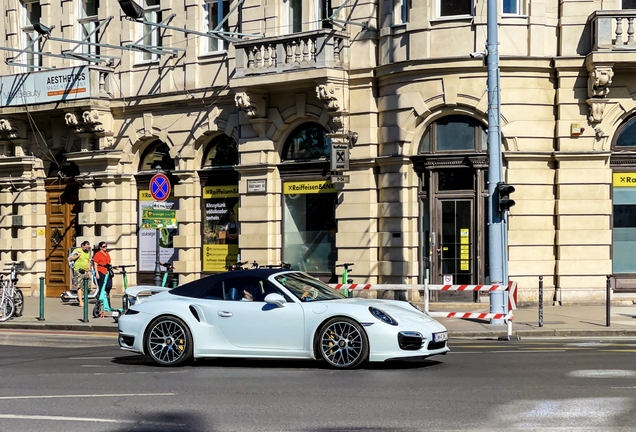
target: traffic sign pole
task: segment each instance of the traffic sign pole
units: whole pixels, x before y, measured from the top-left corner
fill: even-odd
[[[150,192],[155,201],[159,201],[159,202],[167,200],[170,195],[171,188],[169,179],[162,171],[160,167],[156,168],[157,173],[152,178],[150,182]],[[157,225],[155,236],[156,236],[156,250],[155,273],[155,286],[161,286],[162,284],[160,257],[160,229]]]

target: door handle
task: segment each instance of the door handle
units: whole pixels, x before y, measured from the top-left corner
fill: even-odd
[[[234,315],[230,312],[224,311],[219,311],[218,314],[221,317],[231,317]]]

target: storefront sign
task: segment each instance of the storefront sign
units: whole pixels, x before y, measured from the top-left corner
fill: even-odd
[[[627,173],[620,172],[614,172],[613,175],[613,187],[636,187],[636,173],[631,172]]]
[[[330,193],[334,193],[338,192],[334,184],[329,180],[322,180],[318,181],[307,181],[285,182],[284,185],[283,193],[287,195],[298,194]]]
[[[144,209],[142,215],[142,228],[177,228],[176,210],[157,210],[153,209]]]
[[[16,75],[0,76],[0,107],[63,101],[90,98],[90,80],[89,69],[86,65],[78,67],[32,72]]]
[[[331,169],[332,171],[336,171],[349,170],[349,148],[347,144],[338,144],[332,143],[331,146],[331,157],[330,155]]]
[[[236,264],[238,256],[238,235],[239,231],[238,214],[238,185],[228,185],[224,186],[207,186],[202,189],[203,207],[203,249],[202,266],[204,272],[219,272],[226,271],[228,265]]]
[[[171,196],[164,202],[166,209],[162,210],[154,210],[154,200],[149,190],[139,190],[139,197],[138,207],[139,223],[138,243],[139,263],[139,271],[155,271],[156,249],[157,243],[156,236],[159,232],[160,262],[172,262],[177,259],[176,252],[173,247],[173,237],[177,234],[176,223],[176,214],[174,222],[175,226],[171,227],[166,226],[154,228],[152,226],[144,227],[144,216],[148,216],[148,210],[154,213],[169,211],[171,216],[178,207],[178,200]],[[171,222],[168,218],[162,220]]]
[[[469,250],[469,228],[461,228],[460,231],[460,271],[470,271],[469,264],[470,255]]]

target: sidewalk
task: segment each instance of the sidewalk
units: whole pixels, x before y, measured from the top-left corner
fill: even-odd
[[[636,305],[621,305],[611,306],[610,326],[606,328],[606,310],[604,305],[590,306],[548,306],[544,307],[543,328],[538,326],[538,307],[533,307],[514,310],[513,334],[521,338],[528,337],[576,336],[584,337],[636,336]],[[23,316],[0,324],[0,329],[25,329],[91,331],[96,332],[117,332],[117,325],[112,317],[100,318],[92,318],[93,303],[89,307],[89,323],[83,323],[83,309],[78,307],[76,302],[63,303],[57,298],[46,298],[44,304],[44,321],[39,321],[40,309],[38,297],[25,297],[25,306]],[[459,319],[455,318],[435,318],[448,328],[451,337],[466,337],[495,338],[507,335],[507,325],[491,325],[488,320]],[[431,303],[430,311],[488,312],[489,305],[485,303]],[[121,307],[121,297],[113,297],[114,306]]]

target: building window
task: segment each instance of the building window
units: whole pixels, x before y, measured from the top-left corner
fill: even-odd
[[[153,171],[158,167],[164,170],[175,170],[175,165],[174,161],[170,155],[169,148],[166,144],[158,140],[156,143],[149,146],[142,155],[139,167],[139,171]]]
[[[212,140],[205,149],[203,163],[203,168],[210,167],[230,167],[238,164],[238,149],[236,141],[226,135],[220,135],[220,136]]]
[[[227,17],[230,10],[230,0],[207,0],[204,6],[205,22],[205,27],[206,31],[215,30],[222,20]],[[207,52],[215,52],[227,50],[227,42],[217,38],[208,38],[208,43],[206,48]],[[218,30],[229,32],[229,19],[225,19],[222,25]]]
[[[283,221],[284,229],[283,252],[283,260],[288,263],[295,269],[312,273],[333,273],[336,257],[335,237],[336,229],[335,208],[338,194],[334,185],[330,181],[320,180],[318,181],[301,181],[287,182],[283,183],[284,199],[284,212]]]
[[[309,123],[301,126],[292,132],[285,145],[283,150],[282,157],[285,160],[301,160],[327,158],[329,157],[331,148],[331,141],[324,128],[316,124]]]
[[[38,38],[38,34],[34,29],[33,25],[39,23],[41,18],[41,6],[39,0],[22,0],[22,44],[23,48],[27,48],[31,44]],[[29,70],[38,70],[41,65],[41,55],[36,54],[40,52],[40,45],[38,41],[27,50],[23,55],[26,55],[25,61],[19,61],[31,66]]]
[[[327,19],[333,14],[333,10],[331,4],[331,0],[315,0],[316,20],[318,24],[316,28],[318,29],[322,28],[325,29],[329,29],[333,28],[332,23]]]
[[[486,129],[476,120],[470,117],[453,115],[442,118],[431,124],[427,129],[421,142],[420,149],[420,153],[457,152],[483,152],[487,151],[487,140]]]
[[[285,34],[298,33],[302,31],[302,0],[284,0],[284,24]]]
[[[526,15],[525,8],[525,0],[503,0],[503,15]]]
[[[79,39],[84,40],[99,24],[98,16],[99,0],[80,0],[80,6],[79,31],[80,29]],[[81,47],[83,54],[89,54],[98,56],[100,53],[99,47],[95,45],[83,45]],[[95,44],[98,43],[100,38],[99,31],[93,33],[87,41]]]
[[[621,7],[623,10],[628,9],[636,9],[636,0],[622,0],[621,3]]]
[[[411,5],[412,0],[394,0],[393,6],[393,25],[405,24],[409,22]]]
[[[144,20],[149,23],[160,23],[162,20],[162,13],[160,7],[160,0],[144,0]],[[161,28],[148,24],[144,24],[143,29],[144,35],[143,44],[148,46],[161,47],[162,45]],[[157,53],[144,52],[142,57],[144,61],[150,61],[157,60],[159,56]]]
[[[439,17],[459,17],[472,16],[472,0],[438,0],[438,5]]]
[[[629,121],[623,125],[621,125],[617,131],[617,135],[618,137],[614,146],[616,150],[636,150],[636,116]]]

